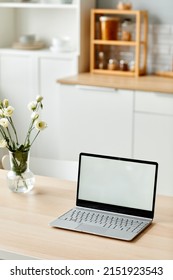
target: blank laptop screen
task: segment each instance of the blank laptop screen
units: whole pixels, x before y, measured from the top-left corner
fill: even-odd
[[[126,160],[106,158],[82,155],[81,159],[80,172],[78,192],[78,199],[100,203],[109,204],[113,205],[145,210],[150,211],[152,210],[153,202],[153,198],[155,179],[156,165],[152,164],[137,162]]]

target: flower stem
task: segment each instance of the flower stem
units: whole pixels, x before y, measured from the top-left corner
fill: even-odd
[[[38,131],[31,143],[30,146],[31,147],[38,135],[39,135],[40,131]]]
[[[27,144],[29,144],[29,140],[30,134],[33,128],[34,121],[32,120],[29,127],[26,137],[24,142],[24,146]]]
[[[7,131],[11,142],[11,146],[15,149],[15,146],[13,141],[8,127],[7,126]]]
[[[11,117],[8,118],[8,119],[13,129],[16,139],[16,144],[19,145],[18,137],[17,134],[15,127],[13,123],[13,121]]]

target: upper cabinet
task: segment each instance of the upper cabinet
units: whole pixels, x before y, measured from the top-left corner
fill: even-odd
[[[68,37],[68,47],[63,49],[62,50],[62,56],[68,52],[68,55],[76,56],[80,56],[79,65],[79,71],[84,71],[89,69],[89,64],[88,60],[89,54],[89,36],[90,9],[95,7],[95,0],[89,0],[85,1],[75,0],[70,1],[54,0],[51,1],[47,0],[15,2],[3,1],[1,0],[0,5],[0,16],[1,20],[0,31],[0,52],[5,51],[13,51],[13,53],[17,50],[24,51],[22,50],[35,51],[39,56],[39,52],[47,52],[48,57],[49,55],[54,54],[61,55],[56,48],[51,48],[53,38],[63,38],[65,41]],[[32,47],[27,49],[25,45],[20,42],[21,36],[28,34],[34,34],[36,38],[35,48],[32,49]]]
[[[112,74],[128,76],[138,76],[146,73],[147,55],[147,42],[148,16],[146,11],[128,10],[124,10],[94,9],[91,13],[91,46],[90,69],[92,73]]]

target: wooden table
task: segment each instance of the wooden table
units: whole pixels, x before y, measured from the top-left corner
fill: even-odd
[[[121,259],[173,259],[173,197],[158,196],[156,202],[156,209],[154,223],[143,233],[133,241],[129,242],[111,239],[92,235],[59,229],[52,228],[48,226],[49,222],[62,213],[75,205],[76,182],[64,181],[53,178],[36,176],[36,185],[34,190],[27,194],[16,194],[9,191],[6,182],[6,171],[0,169],[0,258],[4,258],[8,259],[16,256],[20,259],[24,258],[53,259],[93,259],[97,260],[102,259],[108,260]],[[11,255],[10,252],[20,255]]]

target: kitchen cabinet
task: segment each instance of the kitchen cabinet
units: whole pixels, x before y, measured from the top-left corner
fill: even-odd
[[[89,0],[85,1],[77,0],[73,0],[71,4],[62,4],[60,0],[55,1],[25,2],[16,1],[12,2],[0,0],[0,17],[1,21],[0,28],[0,91],[1,99],[7,97],[15,108],[15,113],[17,126],[20,127],[20,134],[22,135],[24,130],[25,124],[20,124],[24,115],[27,119],[26,108],[27,104],[37,95],[42,95],[44,99],[45,108],[43,112],[43,116],[51,129],[51,124],[57,118],[56,109],[56,97],[59,87],[56,82],[57,79],[76,74],[81,71],[85,71],[89,69],[89,43],[90,31],[89,27],[90,15],[90,9],[95,7],[95,0]],[[38,50],[26,50],[13,48],[13,44],[24,34],[35,34],[37,39],[43,41],[45,48]],[[63,37],[68,36],[71,41],[71,48],[69,51],[53,52],[49,48],[52,43],[52,37]],[[33,155],[43,157],[42,153],[46,146],[41,151],[38,145],[41,145],[42,136],[33,147]],[[54,126],[51,132],[48,128],[49,134],[54,134]],[[51,155],[47,151],[48,157],[51,157]]]
[[[173,195],[173,96],[170,94],[155,93],[145,92],[138,92],[138,90],[135,94],[135,101],[134,124],[134,152],[133,156],[137,158],[141,158],[156,161],[159,163],[158,181],[158,192],[164,194],[169,195]]]
[[[110,74],[126,76],[139,76],[146,73],[147,55],[147,41],[148,19],[148,15],[147,11],[133,10],[127,10],[93,9],[91,12],[91,40],[90,71],[93,73]],[[126,31],[122,30],[122,23],[125,19],[128,24],[131,22],[134,30]],[[107,63],[111,61],[111,64]],[[114,66],[115,69],[111,68]],[[115,61],[117,63],[114,65]],[[114,24],[112,27],[112,23]]]
[[[95,0],[89,0],[85,1],[77,0],[72,0],[72,4],[62,4],[61,0],[51,1],[32,1],[28,2],[14,1],[10,2],[5,0],[0,0],[0,16],[1,20],[0,31],[0,50],[7,49],[14,53],[15,51],[12,47],[14,43],[19,41],[20,36],[26,34],[35,34],[37,40],[41,40],[45,46],[44,50],[49,55],[50,52],[49,47],[52,42],[52,38],[68,36],[71,42],[71,46],[70,51],[73,56],[80,56],[79,65],[83,71],[89,66],[87,57],[89,54],[89,42],[88,38],[90,34],[89,26],[88,22],[90,21],[90,9],[95,7]],[[39,54],[40,50],[34,52]],[[82,48],[83,52],[80,52]]]
[[[131,156],[132,146],[132,134],[133,112],[133,91],[118,90],[111,88],[103,88],[74,85],[60,85],[60,89],[57,93],[56,100],[53,100],[52,104],[56,118],[55,118],[49,122],[49,132],[46,130],[42,139],[42,155],[45,157],[49,157],[67,160],[77,160],[80,152],[100,153],[102,154],[119,155],[129,157]],[[52,134],[50,136],[50,130]]]

